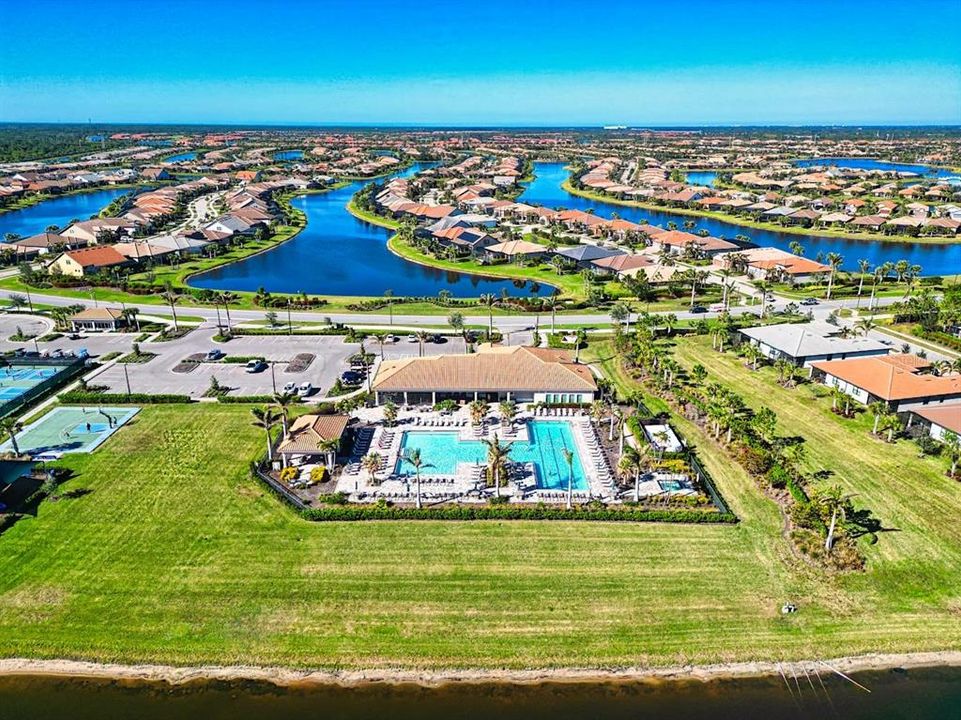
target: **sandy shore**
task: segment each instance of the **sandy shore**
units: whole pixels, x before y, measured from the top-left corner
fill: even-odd
[[[248,666],[213,666],[181,667],[161,665],[125,665],[66,660],[40,660],[17,658],[0,659],[0,676],[33,676],[159,682],[175,685],[201,681],[259,681],[281,686],[324,685],[353,686],[381,683],[408,683],[428,687],[454,683],[493,683],[534,684],[548,682],[592,683],[611,682],[693,680],[705,681],[781,675],[803,670],[849,674],[869,670],[955,666],[961,666],[961,650],[899,654],[879,654],[829,659],[786,662],[752,662],[654,668],[503,670],[447,670],[429,671],[380,669],[365,671],[318,671]]]

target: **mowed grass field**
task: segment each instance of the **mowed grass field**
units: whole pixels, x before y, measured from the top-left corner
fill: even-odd
[[[404,522],[313,524],[303,521],[247,476],[247,466],[264,442],[244,406],[149,406],[95,453],[66,461],[77,473],[64,489],[89,488],[88,495],[42,504],[38,517],[23,520],[0,537],[0,655],[182,664],[248,664],[330,668],[451,668],[602,667],[831,656],[878,651],[926,650],[961,646],[957,528],[945,526],[941,513],[914,506],[889,517],[896,500],[870,502],[888,525],[901,525],[904,536],[888,533],[869,553],[872,562],[866,575],[841,578],[821,575],[793,557],[782,536],[779,512],[735,465],[705,443],[700,451],[742,523],[733,527],[542,522]],[[800,613],[786,618],[777,611],[786,599],[799,603]],[[940,501],[957,505],[959,493],[943,488]],[[679,423],[693,441],[701,441],[694,427]]]

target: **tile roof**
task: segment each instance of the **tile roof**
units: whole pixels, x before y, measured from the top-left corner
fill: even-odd
[[[345,415],[326,415],[308,414],[295,419],[289,430],[288,438],[278,446],[278,451],[282,453],[297,453],[314,454],[320,452],[319,445],[327,440],[340,439],[348,425],[349,417]]]
[[[823,361],[812,363],[813,367],[864,390],[877,397],[887,401],[930,398],[961,394],[961,375],[939,376],[917,372],[930,366],[928,362],[916,356],[903,354],[880,357],[859,358],[833,361]]]
[[[443,355],[420,358],[409,358],[382,363],[373,384],[373,390],[382,392],[413,391],[427,392],[434,391],[570,391],[595,392],[597,388],[593,375],[586,365],[573,363],[566,352],[546,348],[481,346],[476,353],[469,355]]]

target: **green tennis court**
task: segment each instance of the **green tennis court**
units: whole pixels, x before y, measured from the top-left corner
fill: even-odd
[[[22,430],[16,437],[20,452],[36,456],[56,457],[65,453],[91,452],[127,422],[140,410],[136,407],[82,407],[67,406],[56,408]],[[14,450],[9,438],[0,448],[0,452]]]

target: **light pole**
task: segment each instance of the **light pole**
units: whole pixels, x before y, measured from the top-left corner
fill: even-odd
[[[291,299],[287,297],[287,308],[288,330],[288,335],[292,335],[292,331],[291,308]]]
[[[24,284],[25,286],[28,303],[29,308],[32,314],[34,310],[32,302],[32,299],[29,287],[25,282]]]
[[[273,392],[275,395],[277,394],[275,374],[274,364],[271,360],[270,364],[271,372],[272,386]]]
[[[127,363],[121,363],[123,367],[124,372],[127,395],[128,399],[131,395],[131,389]]]

